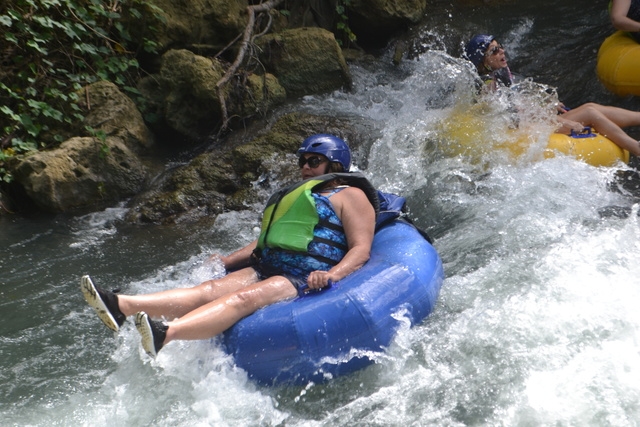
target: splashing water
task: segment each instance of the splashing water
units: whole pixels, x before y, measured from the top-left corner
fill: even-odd
[[[151,362],[142,351],[135,328],[127,322],[117,337],[105,330],[82,300],[76,286],[80,275],[89,271],[99,283],[136,293],[193,285],[224,272],[209,254],[228,252],[256,238],[261,199],[252,211],[223,214],[212,229],[141,229],[120,224],[121,212],[115,209],[65,222],[9,224],[3,270],[9,273],[1,288],[4,325],[0,327],[0,414],[5,425],[244,425],[332,426],[337,425],[554,425],[633,426],[640,417],[639,293],[640,230],[634,196],[611,190],[619,171],[615,168],[596,168],[562,155],[543,161],[539,155],[551,130],[551,118],[539,97],[522,92],[517,99],[531,131],[527,153],[515,158],[502,154],[494,145],[509,129],[499,97],[488,101],[492,113],[481,116],[481,156],[447,152],[452,117],[462,106],[471,107],[476,82],[469,65],[440,51],[428,51],[418,60],[390,69],[385,58],[369,67],[353,67],[355,91],[303,99],[297,109],[327,114],[355,114],[377,122],[380,133],[367,156],[366,174],[381,189],[404,193],[416,222],[431,234],[445,264],[446,279],[435,311],[421,326],[401,328],[392,347],[366,370],[322,384],[271,389],[256,386],[222,350],[217,340],[171,343]],[[611,206],[623,207],[627,215],[602,216],[602,210]],[[98,232],[107,223],[109,233]]]

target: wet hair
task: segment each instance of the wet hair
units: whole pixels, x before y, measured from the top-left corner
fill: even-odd
[[[330,161],[325,170],[325,174],[334,173],[340,173],[345,172],[342,164],[338,162],[332,162]],[[337,187],[346,183],[346,179],[338,178],[328,182],[318,190],[320,191]]]
[[[326,173],[330,173],[345,172],[342,164],[338,162],[329,162]]]

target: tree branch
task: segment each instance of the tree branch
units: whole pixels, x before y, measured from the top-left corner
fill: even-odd
[[[247,6],[247,11],[249,18],[248,22],[246,26],[238,54],[235,60],[222,78],[217,84],[217,88],[218,96],[222,112],[222,119],[223,121],[221,130],[227,129],[229,118],[226,103],[223,91],[224,87],[229,82],[243,62],[250,43],[253,43],[254,28],[256,20],[256,14],[267,12],[279,5],[284,0],[270,0],[266,2],[256,5]],[[266,29],[257,36],[261,36],[267,32],[271,24],[271,19]]]

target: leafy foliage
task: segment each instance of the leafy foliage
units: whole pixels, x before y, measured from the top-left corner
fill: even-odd
[[[79,91],[83,86],[101,80],[109,80],[125,90],[135,94],[137,90],[132,86],[141,71],[136,57],[143,51],[154,53],[156,46],[150,39],[161,16],[161,11],[148,0],[15,0],[0,2],[0,180],[11,181],[11,176],[5,171],[5,162],[9,157],[61,142],[65,138],[53,130],[72,129],[84,118],[78,105]]]
[[[347,44],[351,43],[356,41],[356,35],[352,31],[348,24],[347,8],[350,6],[351,0],[338,0],[336,4],[336,12],[337,16],[336,33],[342,33],[343,37]],[[342,46],[343,44],[343,40],[338,38],[337,42]]]

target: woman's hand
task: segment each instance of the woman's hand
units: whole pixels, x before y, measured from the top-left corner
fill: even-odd
[[[250,259],[254,249],[255,249],[257,244],[257,239],[248,245],[243,248],[236,251],[226,256],[218,254],[214,254],[209,257],[208,261],[215,261],[215,259],[219,259],[223,264],[227,271],[236,270],[247,267],[251,265]]]
[[[556,103],[556,108],[559,114],[563,114],[570,110],[561,102],[560,101],[557,105]]]
[[[329,285],[334,281],[336,281],[336,279],[333,275],[326,271],[314,271],[309,274],[307,282],[309,289],[317,290],[325,287]]]
[[[585,129],[585,128],[581,123],[573,121],[569,121],[570,127],[571,125],[571,130],[576,133],[580,133],[584,131]]]
[[[557,132],[560,133],[569,135],[572,131],[576,133],[580,133],[584,131],[585,127],[581,123],[560,117],[557,117],[561,125]]]

